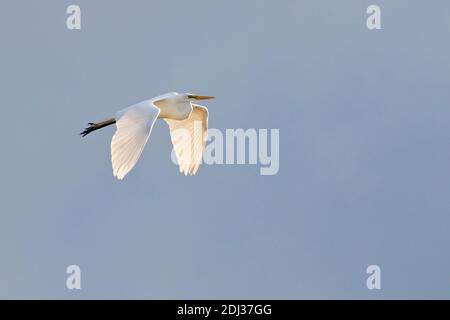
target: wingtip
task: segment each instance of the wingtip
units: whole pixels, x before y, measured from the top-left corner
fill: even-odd
[[[121,181],[125,178],[124,177],[116,175],[113,176],[118,180]]]

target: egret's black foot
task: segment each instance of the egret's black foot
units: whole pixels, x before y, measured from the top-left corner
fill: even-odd
[[[94,131],[113,124],[117,121],[113,118],[111,118],[104,121],[97,123],[88,123],[89,127],[85,128],[85,130],[84,131],[79,134],[84,137],[85,136]]]
[[[89,127],[85,128],[85,130],[79,134],[82,135],[80,136],[84,137],[90,133],[96,130],[97,129],[98,129],[94,123],[88,123]]]

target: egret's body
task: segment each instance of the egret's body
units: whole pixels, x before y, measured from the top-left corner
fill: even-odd
[[[114,176],[121,180],[135,166],[141,155],[155,122],[159,118],[164,119],[169,125],[172,142],[181,172],[187,175],[192,175],[197,172],[207,138],[208,118],[208,111],[206,107],[192,103],[192,101],[210,99],[214,97],[188,94],[180,94],[172,92],[139,103],[126,108],[118,112],[115,117],[98,123],[90,123],[90,127],[81,133],[84,137],[91,132],[109,125],[116,123],[117,129],[111,141],[111,159]]]

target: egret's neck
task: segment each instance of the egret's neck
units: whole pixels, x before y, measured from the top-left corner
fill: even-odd
[[[165,118],[177,120],[182,120],[188,118],[192,110],[192,107],[190,101],[182,100],[184,101],[179,101],[172,99],[164,99],[158,100],[153,102],[155,106],[157,106],[160,110],[159,118]]]

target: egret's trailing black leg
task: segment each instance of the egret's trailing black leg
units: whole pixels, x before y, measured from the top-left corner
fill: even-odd
[[[87,127],[84,131],[79,134],[83,136],[83,137],[94,131],[113,124],[117,121],[113,118],[111,118],[104,121],[96,123],[88,123],[89,127]]]

